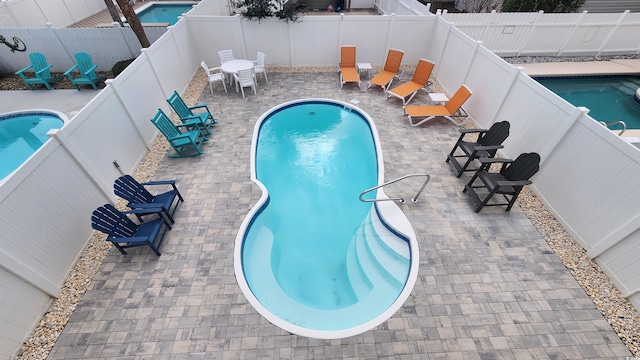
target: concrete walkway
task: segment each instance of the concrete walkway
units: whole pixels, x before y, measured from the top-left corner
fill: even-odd
[[[206,87],[200,100],[209,105],[219,122],[201,157],[164,160],[154,179],[175,179],[186,200],[175,214],[176,224],[168,233],[159,258],[143,246],[123,255],[112,249],[52,350],[48,359],[377,359],[623,359],[631,354],[518,206],[508,213],[501,208],[488,208],[476,215],[470,197],[461,192],[470,175],[457,179],[444,159],[459,135],[457,127],[445,120],[436,120],[417,128],[409,127],[398,99],[389,99],[378,89],[361,90],[349,83],[341,91],[336,72],[317,73],[269,73],[269,83],[260,82],[257,96],[250,94],[244,99],[232,90],[226,94],[218,85],[212,95]],[[258,188],[249,178],[249,151],[255,120],[272,106],[297,98],[330,98],[348,102],[353,99],[373,118],[379,131],[385,166],[385,178],[389,180],[411,173],[428,172],[433,178],[417,204],[401,205],[419,237],[420,272],[411,296],[396,314],[377,328],[356,336],[335,340],[316,340],[290,334],[267,322],[249,305],[235,281],[233,256],[235,237],[242,221],[261,194]],[[421,178],[388,187],[387,194],[412,197],[421,184]],[[420,93],[411,103],[426,104],[427,93]]]

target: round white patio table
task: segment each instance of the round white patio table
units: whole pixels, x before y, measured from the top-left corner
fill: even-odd
[[[250,69],[254,67],[254,63],[250,60],[238,59],[227,61],[221,64],[221,71],[226,74],[230,74],[233,78],[233,74],[237,74],[239,70]],[[238,93],[238,87],[236,82],[236,90]]]

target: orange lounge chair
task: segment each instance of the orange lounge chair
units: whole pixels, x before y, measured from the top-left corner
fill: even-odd
[[[420,59],[413,76],[411,80],[388,91],[389,97],[393,96],[402,100],[404,105],[408,104],[419,90],[424,89],[430,87],[433,84],[428,80],[435,64],[432,62],[424,59]]]
[[[445,105],[410,106],[405,106],[404,109],[405,113],[408,117],[409,125],[416,127],[436,117],[443,117],[451,121],[457,125],[464,125],[469,120],[468,115],[462,108],[462,106],[471,95],[473,93],[463,84]],[[468,117],[462,123],[458,123],[453,117]],[[414,118],[425,118],[417,123],[413,122]]]
[[[358,87],[360,87],[360,79],[359,74],[356,68],[356,46],[341,46],[340,76],[340,84],[342,88],[345,83],[358,83]]]
[[[368,87],[371,87],[371,84],[381,86],[385,94],[389,89],[394,78],[396,77],[400,78],[402,74],[400,66],[404,53],[403,51],[393,49],[389,49],[385,64],[383,70],[371,79],[368,84]]]

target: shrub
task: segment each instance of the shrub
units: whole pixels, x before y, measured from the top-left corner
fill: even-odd
[[[113,65],[112,69],[112,73],[115,79],[128,65],[132,63],[135,59],[130,59],[126,60],[120,61]]]

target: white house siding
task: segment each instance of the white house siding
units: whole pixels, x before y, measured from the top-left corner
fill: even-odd
[[[589,12],[602,13],[609,13],[622,12],[626,10],[629,10],[633,12],[640,12],[640,1],[636,0],[586,0],[584,6],[583,4],[582,10],[585,10]]]

